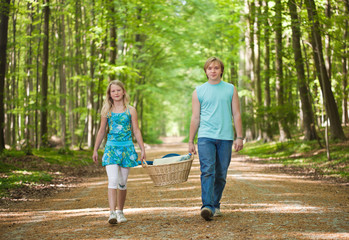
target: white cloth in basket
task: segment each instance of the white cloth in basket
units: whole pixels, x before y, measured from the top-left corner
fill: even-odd
[[[190,159],[190,155],[188,153],[187,155],[183,155],[170,157],[157,159],[155,159],[154,158],[153,165],[158,165],[169,164],[178,162]]]

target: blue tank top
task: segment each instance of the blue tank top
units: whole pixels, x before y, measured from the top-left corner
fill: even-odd
[[[131,115],[128,108],[127,110],[126,110],[126,111],[122,113],[118,113],[110,112],[107,117],[108,118],[109,130],[106,146],[122,146],[133,145],[132,139],[131,124]]]
[[[204,137],[222,140],[233,140],[234,136],[232,120],[232,99],[234,91],[234,85],[222,81],[217,84],[211,84],[207,82],[200,86],[196,88],[198,99],[200,103],[200,123],[198,133],[198,138]]]

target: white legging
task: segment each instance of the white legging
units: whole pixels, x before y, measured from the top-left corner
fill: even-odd
[[[111,165],[107,165],[106,168],[108,179],[108,188],[115,189],[126,190],[127,188],[127,181],[129,172],[129,168],[120,167],[119,165],[115,164]]]

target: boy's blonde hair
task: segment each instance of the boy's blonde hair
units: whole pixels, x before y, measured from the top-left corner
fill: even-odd
[[[123,83],[121,81],[117,80],[114,80],[109,83],[109,84],[106,91],[106,95],[101,112],[101,116],[106,117],[108,117],[113,106],[113,100],[110,95],[111,86],[114,85],[121,87],[124,92],[123,102],[126,109],[128,108],[128,106],[130,99],[129,95],[127,93]]]
[[[224,70],[224,65],[223,63],[219,58],[215,57],[212,57],[208,58],[204,66],[204,70],[206,75],[208,79],[208,77],[206,73],[206,71],[210,64],[214,62],[218,62],[220,65],[222,72],[220,76],[222,79],[222,77]]]

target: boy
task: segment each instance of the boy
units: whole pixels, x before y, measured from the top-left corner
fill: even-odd
[[[189,153],[196,154],[194,139],[198,130],[198,150],[200,163],[202,199],[201,216],[207,221],[212,220],[212,216],[222,216],[220,209],[220,202],[226,182],[227,173],[231,158],[231,154],[233,142],[235,151],[239,151],[243,148],[242,125],[237,89],[231,84],[221,81],[224,70],[224,65],[222,61],[215,57],[211,57],[205,62],[204,69],[208,81],[194,90],[192,97],[192,115],[190,127],[189,144]],[[237,139],[234,141],[234,134],[232,120],[233,118],[237,135]]]

